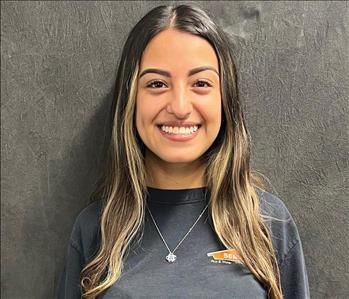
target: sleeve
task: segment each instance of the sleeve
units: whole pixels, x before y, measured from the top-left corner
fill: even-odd
[[[262,213],[265,218],[266,223],[271,230],[274,248],[275,248],[280,272],[280,278],[284,299],[309,299],[310,297],[308,279],[301,241],[297,226],[293,218],[285,204],[280,198],[269,192],[261,192],[261,203]]]
[[[82,269],[82,255],[78,246],[73,240],[70,240],[67,250],[67,254],[66,258],[63,272],[61,274],[60,279],[56,293],[56,299],[81,299],[82,291],[80,285],[80,272]]]
[[[95,201],[83,209],[78,215],[74,223],[67,248],[64,268],[59,279],[58,285],[55,291],[55,299],[81,299],[83,290],[80,285],[80,275],[81,271],[85,266],[89,259],[95,254],[99,244],[99,224],[101,212],[101,201]]]
[[[302,246],[300,238],[299,240],[295,241],[293,246],[291,247],[281,263],[280,271],[281,279],[281,284],[284,296],[284,299],[309,299],[310,297],[308,279],[303,253]]]

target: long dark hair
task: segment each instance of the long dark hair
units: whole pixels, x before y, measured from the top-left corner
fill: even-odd
[[[264,190],[265,185],[261,176],[250,171],[250,136],[246,128],[239,97],[236,72],[231,42],[223,30],[218,27],[204,10],[195,5],[176,5],[158,6],[151,10],[133,27],[126,40],[118,66],[115,89],[115,96],[112,108],[111,135],[108,151],[108,158],[103,175],[100,179],[92,198],[103,198],[103,211],[101,219],[101,241],[99,250],[94,257],[81,272],[81,285],[84,292],[83,298],[94,298],[106,290],[118,280],[121,274],[129,245],[143,234],[147,189],[145,178],[147,174],[144,164],[145,146],[138,134],[135,124],[136,93],[139,67],[143,51],[152,38],[164,30],[171,28],[198,36],[208,41],[215,51],[218,59],[221,87],[222,111],[222,122],[219,135],[204,155],[206,186],[210,190],[209,213],[213,222],[215,231],[225,248],[235,248],[240,252],[242,261],[266,289],[270,299],[282,299],[279,270],[269,231],[260,213],[257,189]]]

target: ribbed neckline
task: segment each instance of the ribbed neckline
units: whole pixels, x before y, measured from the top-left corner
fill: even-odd
[[[202,202],[208,199],[208,195],[209,191],[208,191],[207,187],[194,188],[186,189],[161,189],[150,187],[148,185],[147,189],[148,193],[147,200],[152,203],[172,205],[187,204],[195,202]]]

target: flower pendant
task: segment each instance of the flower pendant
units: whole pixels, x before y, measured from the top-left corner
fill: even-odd
[[[173,263],[176,259],[176,255],[171,252],[166,256],[166,260],[170,263]]]

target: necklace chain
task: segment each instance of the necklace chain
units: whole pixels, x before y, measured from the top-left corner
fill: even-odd
[[[194,223],[189,230],[178,244],[173,251],[170,250],[159,229],[152,214],[150,210],[147,205],[147,207],[149,212],[155,226],[158,232],[166,247],[169,252],[169,255],[166,256],[166,260],[171,263],[175,261],[176,259],[176,255],[174,255],[174,253],[184,240],[189,234],[192,230],[203,214],[208,206],[208,203],[197,219]]]

